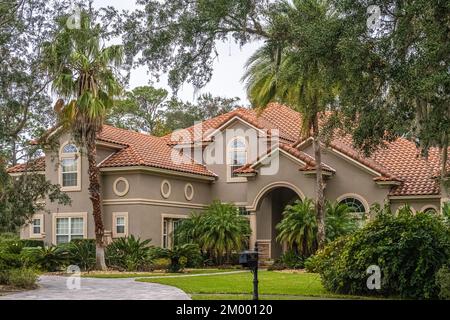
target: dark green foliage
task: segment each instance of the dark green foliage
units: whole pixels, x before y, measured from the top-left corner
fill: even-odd
[[[167,248],[163,248],[157,247],[152,250],[152,256],[156,259],[165,258],[170,259],[170,264],[168,267],[168,272],[179,272],[183,270],[189,262],[197,261],[201,258],[200,251],[198,245],[190,243],[180,245],[176,245],[171,249]]]
[[[277,239],[280,243],[284,242],[292,249],[296,252],[304,256],[310,256],[317,248],[317,222],[312,199],[306,199],[302,201],[297,200],[293,205],[287,205],[283,214],[283,219],[276,227],[279,233],[278,234]]]
[[[149,245],[152,239],[143,240],[136,238],[132,235],[127,237],[115,239],[106,249],[106,258],[108,266],[128,271],[146,271],[151,269],[151,259],[150,252],[151,246]]]
[[[233,251],[238,251],[247,246],[251,232],[248,219],[239,214],[239,209],[232,204],[215,201],[203,212],[199,213],[195,213],[188,219],[184,221],[175,233],[175,240],[177,244],[192,243],[197,244],[202,251],[208,254],[217,264],[221,264],[230,260]]]
[[[273,265],[269,266],[269,270],[295,269],[301,269],[304,267],[304,263],[305,259],[300,255],[294,251],[293,250],[289,250],[281,255],[274,263]]]
[[[22,256],[27,262],[27,263],[35,266],[43,271],[52,272],[61,271],[63,267],[67,265],[69,261],[69,254],[65,246],[52,246],[48,247],[43,247],[29,248],[23,251]]]
[[[0,276],[0,285],[4,280],[4,284],[10,285],[18,288],[27,289],[32,289],[36,287],[36,283],[38,276],[35,270],[28,268],[21,268],[19,269],[13,269],[9,270],[2,276]]]
[[[44,247],[44,242],[43,240],[27,239],[22,239],[21,238],[20,243],[22,243],[23,247]]]
[[[330,242],[342,236],[347,235],[352,233],[358,229],[358,218],[351,212],[351,208],[345,204],[340,203],[336,202],[326,202],[326,216],[325,220],[326,234],[327,242]],[[362,219],[363,217],[359,218]]]
[[[77,265],[80,269],[85,271],[93,269],[95,267],[96,257],[96,248],[95,239],[76,239],[71,241],[67,247],[69,264],[72,265]]]
[[[440,217],[420,212],[414,215],[407,208],[400,211],[397,216],[387,213],[379,213],[377,217],[360,230],[345,239],[333,242],[307,263],[308,268],[321,274],[325,288],[333,292],[348,294],[380,294],[388,296],[399,296],[407,298],[425,299],[438,298],[439,291],[435,277],[436,273],[448,260],[450,252],[450,245],[449,230]],[[366,285],[367,276],[366,271],[370,265],[376,265],[380,267],[382,275],[381,280],[381,290],[377,291],[369,290]]]
[[[450,300],[450,268],[447,266],[443,266],[438,272],[436,275],[436,283],[439,289],[439,296],[441,299]]]

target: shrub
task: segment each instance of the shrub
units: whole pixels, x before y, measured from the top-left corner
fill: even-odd
[[[96,263],[96,244],[95,239],[77,239],[71,241],[67,247],[69,264],[73,265],[77,265],[81,270],[90,270],[94,268]]]
[[[248,219],[239,214],[238,208],[232,204],[222,203],[216,200],[201,213],[195,213],[188,219],[187,219],[178,227],[174,237],[176,245],[182,245],[188,243],[196,243],[202,251],[208,253],[209,257],[213,258],[217,264],[221,264],[230,259],[231,255],[234,251],[239,251],[247,245],[251,232]]]
[[[447,266],[445,266],[440,269],[436,275],[436,283],[439,289],[439,296],[441,299],[450,300],[450,268]]]
[[[18,241],[24,246],[22,247],[44,247],[44,242],[43,240],[27,239],[23,239]]]
[[[8,284],[15,287],[27,289],[31,289],[36,287],[37,275],[37,274],[33,269],[25,268],[22,268],[18,269],[12,269],[8,271],[8,277],[7,284]]]
[[[448,229],[440,217],[419,212],[415,216],[407,208],[400,211],[397,216],[387,213],[381,213],[363,228],[347,238],[345,242],[341,240],[332,243],[319,253],[308,264],[308,268],[318,271],[321,275],[325,288],[333,292],[348,294],[379,294],[412,298],[422,298],[426,299],[438,297],[439,291],[435,278],[437,271],[447,262],[450,251],[450,242]],[[376,265],[380,267],[382,275],[381,289],[377,292],[368,289],[366,284],[367,278],[366,269],[372,265]]]
[[[128,236],[128,237],[116,239],[107,247],[106,254],[106,259],[109,266],[129,271],[148,271],[151,267],[151,261],[150,250],[151,246],[148,246],[152,239],[145,240],[137,239],[132,235]]]
[[[300,255],[296,253],[292,250],[289,250],[281,255],[278,259],[275,260],[274,264],[269,267],[268,269],[273,270],[294,269],[300,269],[304,267],[304,258]]]
[[[331,242],[340,237],[346,235],[350,234],[354,232],[358,229],[358,222],[351,209],[348,205],[342,203],[334,202],[326,202],[326,215],[325,222],[326,234],[326,238],[327,242]]]
[[[185,244],[181,245],[176,245],[173,249],[163,248],[154,248],[152,253],[155,258],[165,258],[170,260],[170,263],[167,269],[170,272],[179,272],[183,270],[188,262],[188,261],[196,259],[201,258],[199,247],[195,244]]]
[[[317,246],[316,236],[317,234],[317,222],[314,209],[313,201],[310,199],[306,199],[302,201],[297,200],[293,205],[287,205],[283,213],[283,219],[276,227],[279,233],[277,240],[280,242],[285,242],[289,247],[291,249],[305,256],[309,256],[316,250]]]
[[[0,252],[0,270],[5,270],[22,267],[23,261],[20,255],[18,254],[11,253],[5,252]]]
[[[65,247],[66,246],[53,246],[49,247],[42,247],[30,248],[24,251],[22,255],[26,257],[27,261],[43,271],[53,272],[61,270],[63,266],[67,265],[69,261],[69,254]]]
[[[169,269],[170,263],[171,263],[170,259],[166,258],[155,258],[154,260],[153,258],[151,265],[153,270],[165,270]]]

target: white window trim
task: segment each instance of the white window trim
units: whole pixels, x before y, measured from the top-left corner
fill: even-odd
[[[117,196],[122,197],[128,194],[130,188],[129,183],[127,179],[123,177],[120,177],[116,179],[113,184],[113,190],[114,192]],[[117,188],[118,183],[119,183],[122,182],[125,184],[125,187],[123,191],[119,191]]]
[[[370,210],[370,206],[368,202],[365,199],[365,198],[358,194],[352,193],[347,193],[340,196],[336,199],[337,204],[338,203],[345,199],[350,198],[354,198],[360,201],[363,205],[365,209],[365,213],[368,214]]]
[[[245,145],[245,147],[243,148],[232,148],[235,150],[240,151],[244,151],[246,155],[246,159],[244,165],[247,163],[248,159],[248,144],[245,137],[241,136],[237,136],[230,139],[230,140],[227,144],[226,152],[226,156],[227,162],[226,160],[227,176],[227,183],[232,183],[247,182],[247,178],[245,177],[232,177],[231,164],[232,166],[232,160],[230,156],[231,152],[231,145],[232,145],[234,141],[238,140],[242,141]],[[239,150],[242,149],[244,150]]]
[[[164,199],[168,199],[170,197],[171,193],[171,183],[167,180],[166,179],[161,182],[160,190],[161,194],[161,195]],[[164,190],[164,189],[166,185],[168,189],[166,193]]]
[[[167,219],[186,219],[190,217],[187,215],[169,214],[161,214],[161,245],[159,246],[163,247],[164,243],[164,220]],[[171,244],[168,243],[168,247],[171,247]],[[169,232],[167,235],[169,236]],[[171,230],[168,231],[171,232]]]
[[[56,245],[56,219],[59,218],[83,218],[83,238],[86,239],[87,237],[87,212],[69,212],[65,213],[53,213],[52,216],[52,243]]]
[[[60,187],[61,185],[61,191],[81,191],[81,164],[82,160],[80,154],[78,146],[77,148],[78,152],[76,153],[71,153],[63,154],[63,150],[65,146],[69,144],[74,144],[69,141],[68,141],[61,145],[59,152],[58,176]],[[63,184],[62,173],[63,175],[62,168],[62,160],[65,159],[75,159],[77,162],[77,184],[76,186],[64,187]]]
[[[439,215],[440,211],[435,205],[426,205],[422,207],[419,211],[421,212],[425,212],[425,210],[429,209],[433,209],[437,212],[435,213],[438,213]]]
[[[44,237],[44,214],[34,214],[29,225],[29,237],[35,239],[40,239]],[[34,233],[33,222],[33,220],[40,220],[40,233]]]
[[[128,236],[129,225],[128,221],[128,212],[113,212],[112,217],[113,218],[112,225],[112,234],[113,238],[125,237]],[[119,217],[124,217],[124,222],[125,224],[124,229],[124,233],[117,233],[117,218]]]
[[[195,192],[193,185],[190,183],[186,183],[184,189],[184,193],[186,200],[190,201],[194,198]],[[191,193],[189,195],[188,190],[189,189],[191,189]]]

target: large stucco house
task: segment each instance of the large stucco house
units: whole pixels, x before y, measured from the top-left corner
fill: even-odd
[[[154,245],[171,246],[171,235],[178,222],[195,210],[200,211],[216,199],[235,204],[249,220],[252,229],[251,246],[257,242],[264,256],[274,258],[281,253],[282,247],[276,240],[276,225],[280,220],[283,207],[296,199],[315,198],[315,163],[311,139],[300,140],[300,115],[286,106],[271,104],[260,114],[248,109],[239,109],[206,121],[165,137],[157,137],[107,126],[98,137],[98,163],[101,173],[103,212],[107,240],[131,234],[151,240]],[[440,211],[443,203],[450,200],[438,180],[440,163],[438,150],[431,150],[428,159],[422,158],[414,143],[404,139],[398,139],[367,158],[352,147],[351,137],[337,134],[323,149],[322,166],[326,184],[325,199],[347,202],[357,213],[364,214],[373,203],[389,203],[393,211],[408,203],[416,211]],[[24,227],[21,232],[22,238],[41,238],[47,243],[61,243],[77,238],[94,238],[94,225],[88,191],[87,162],[83,154],[67,135],[61,135],[59,154],[47,151],[46,156],[35,161],[34,169],[43,173],[51,182],[60,184],[73,200],[69,207],[48,203],[49,212],[36,215],[31,224]],[[25,169],[25,164],[9,168],[10,175],[20,175]]]

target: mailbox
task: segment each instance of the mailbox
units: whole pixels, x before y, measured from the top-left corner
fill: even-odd
[[[258,261],[258,252],[256,251],[242,251],[244,252],[240,253],[239,260],[239,264],[240,264],[244,267],[250,268],[254,268],[257,267]]]

